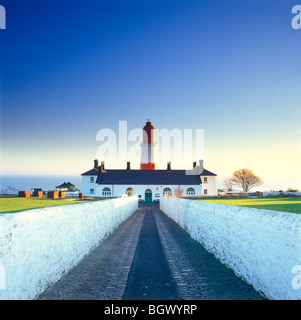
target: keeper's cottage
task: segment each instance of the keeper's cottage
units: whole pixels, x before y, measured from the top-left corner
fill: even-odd
[[[94,160],[94,167],[90,170],[82,174],[82,186],[81,191],[84,196],[101,197],[121,197],[121,196],[137,194],[141,201],[148,202],[159,201],[160,197],[167,195],[175,195],[182,192],[182,196],[194,197],[207,196],[213,196],[217,194],[216,183],[216,174],[205,169],[203,165],[203,159],[198,162],[193,162],[191,170],[171,170],[171,162],[168,162],[166,170],[157,170],[155,162],[155,152],[156,148],[155,139],[155,129],[151,122],[147,121],[144,127],[143,141],[141,145],[141,155],[140,170],[130,168],[130,162],[127,162],[126,169],[121,170],[117,169],[105,169],[104,161],[99,165],[98,160]]]

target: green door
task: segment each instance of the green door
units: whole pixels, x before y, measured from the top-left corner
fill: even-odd
[[[152,202],[152,191],[149,189],[148,188],[145,192],[145,202]]]

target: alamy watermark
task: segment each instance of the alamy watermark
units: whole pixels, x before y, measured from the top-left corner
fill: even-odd
[[[296,5],[292,7],[292,14],[295,14],[291,22],[292,28],[298,30],[296,29],[301,29],[301,5]]]
[[[4,6],[0,5],[0,29],[6,29],[6,11]]]
[[[292,281],[291,285],[292,283],[292,288],[298,290],[296,289],[301,289],[301,265],[295,265],[292,269],[292,273],[297,275],[293,277]]]
[[[204,158],[204,129],[183,129],[175,128],[171,130],[165,129],[153,129],[155,134],[155,141],[152,141],[152,152],[154,149],[156,162],[164,163],[172,160],[172,164],[180,165],[184,163],[188,164],[194,159],[199,160]],[[119,121],[118,133],[113,130],[114,129],[105,128],[98,131],[96,137],[96,141],[102,142],[95,153],[97,158],[114,165],[119,164],[123,164],[128,161],[136,162],[141,159],[140,157],[141,145],[143,142],[143,135],[146,134],[142,128],[136,128],[128,131],[127,121]],[[148,149],[145,150],[147,153]]]

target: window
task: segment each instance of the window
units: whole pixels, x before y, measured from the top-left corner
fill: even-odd
[[[107,187],[105,188],[104,188],[102,192],[102,196],[111,196],[111,189]]]
[[[193,188],[188,188],[186,192],[187,195],[195,195],[195,189]]]
[[[90,183],[94,183],[94,177],[90,177]]]
[[[172,194],[172,192],[170,188],[165,188],[163,191],[163,196],[171,196]]]
[[[204,194],[208,195],[206,194],[208,194],[208,190],[206,189],[204,189]]]
[[[203,182],[206,183],[208,183],[208,178],[206,177],[205,176]]]
[[[133,188],[130,188],[130,187],[126,189],[126,193],[129,197],[130,196],[134,194],[134,192]]]
[[[94,194],[94,189],[90,189],[90,194]]]

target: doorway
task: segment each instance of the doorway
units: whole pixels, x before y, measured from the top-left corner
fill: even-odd
[[[149,189],[148,188],[145,192],[145,202],[147,203],[152,202],[152,191]]]

